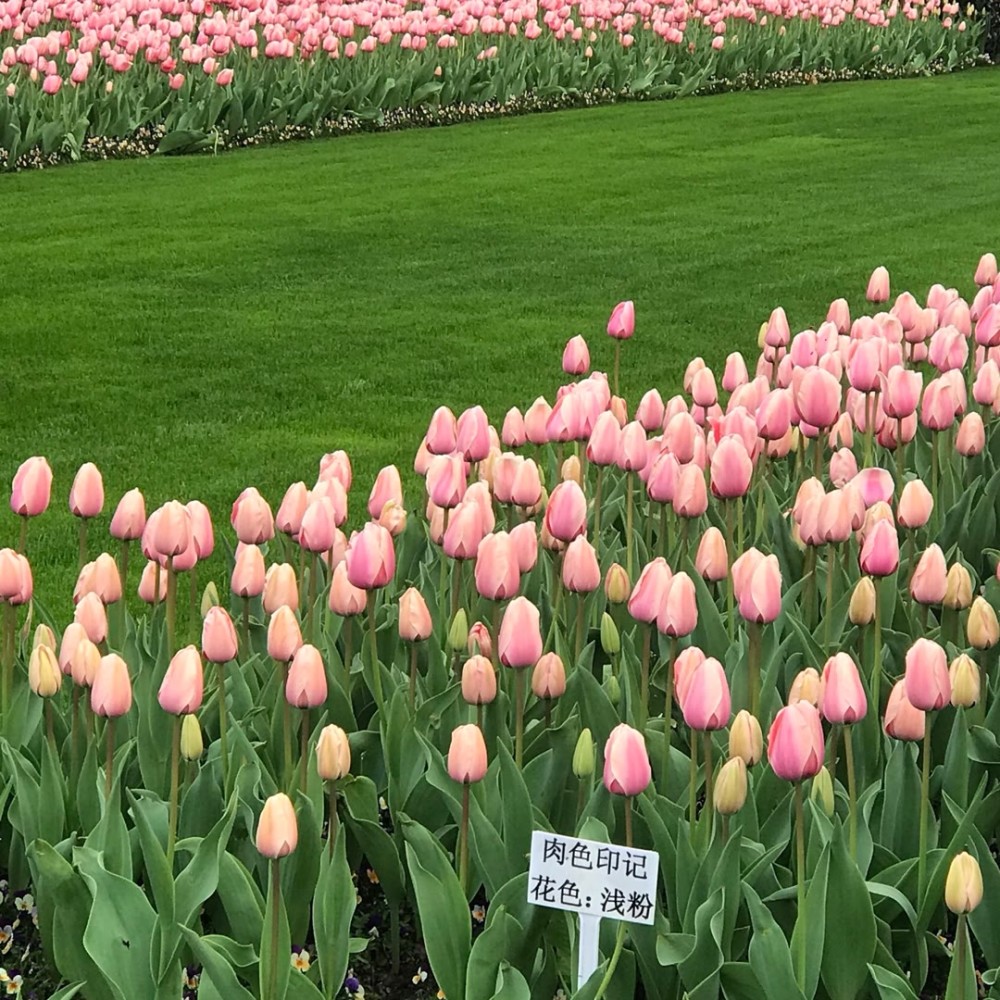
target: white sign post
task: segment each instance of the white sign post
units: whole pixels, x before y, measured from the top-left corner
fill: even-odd
[[[593,973],[599,965],[599,930],[602,917],[646,924],[654,923],[659,856],[656,852],[626,847],[535,830],[532,835],[528,888],[528,903],[575,912],[579,915],[578,974],[577,990]]]

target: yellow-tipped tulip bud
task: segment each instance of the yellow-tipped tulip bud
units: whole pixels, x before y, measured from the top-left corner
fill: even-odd
[[[606,574],[604,584],[606,598],[610,604],[621,604],[627,601],[631,593],[631,587],[628,574],[624,567],[617,563],[613,563],[609,568]]]
[[[43,645],[47,646],[53,650],[57,650],[57,645],[54,633],[51,627],[43,623],[37,626],[34,634],[33,645],[33,649]]]
[[[715,784],[713,797],[715,810],[721,815],[732,815],[739,811],[745,803],[747,795],[748,784],[746,763],[742,757],[737,756],[729,759],[723,766],[720,771]]]
[[[951,704],[956,707],[970,707],[978,702],[980,695],[980,675],[978,666],[969,655],[963,653],[956,657],[951,664],[949,670],[951,686]]]
[[[185,760],[190,761],[198,760],[204,752],[204,745],[202,733],[196,714],[183,715],[181,726],[180,751]]]
[[[583,481],[581,464],[579,458],[574,455],[570,455],[563,463],[561,469],[561,481],[573,480],[579,485],[583,486]]]
[[[590,777],[594,774],[596,749],[593,737],[589,728],[584,728],[580,733],[573,756],[572,767],[574,775],[578,778]]]
[[[834,793],[831,775],[826,767],[821,767],[818,773],[813,777],[810,792],[810,798],[821,807],[828,817],[832,817],[834,813]]]
[[[620,652],[621,646],[620,634],[612,616],[606,612],[602,615],[600,632],[602,648],[607,655],[611,656],[616,655]]]
[[[757,341],[759,350],[763,350],[765,346],[765,339],[768,327],[768,322],[762,323],[758,332],[758,336]]]
[[[983,884],[981,871],[977,860],[966,851],[955,856],[949,868],[945,888],[945,901],[949,910],[957,915],[970,913],[981,903],[983,895]]]
[[[955,563],[950,568],[947,575],[945,596],[943,602],[944,606],[950,609],[964,609],[969,607],[972,602],[972,596],[973,588],[970,573],[963,564]]]
[[[992,606],[982,596],[977,596],[971,606],[968,617],[967,626],[967,633],[969,645],[977,649],[983,650],[992,648],[1000,638],[1000,623]]]
[[[852,594],[849,606],[849,619],[855,626],[867,626],[874,620],[876,595],[874,581],[869,577],[865,576],[860,579],[856,585]]]
[[[460,608],[456,613],[451,623],[448,636],[448,641],[449,649],[453,652],[461,652],[465,650],[468,639],[469,628],[468,623],[468,618],[464,608]]]
[[[200,608],[202,619],[206,616],[211,608],[220,605],[220,601],[217,587],[214,581],[209,581],[203,592]]]
[[[763,753],[763,738],[760,723],[748,710],[743,709],[738,712],[731,725],[729,740],[729,757],[740,757],[749,768],[761,760]]]
[[[35,647],[30,656],[28,673],[30,689],[39,697],[48,698],[54,696],[61,688],[62,676],[56,654],[52,648],[46,645],[40,645]]]

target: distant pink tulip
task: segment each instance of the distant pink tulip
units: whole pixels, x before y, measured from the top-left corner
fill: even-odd
[[[731,714],[731,699],[729,685],[724,669],[719,661],[713,658],[707,658],[694,668],[688,681],[682,704],[682,709],[685,722],[691,729],[701,731],[710,731],[722,729],[728,725]]]
[[[738,352],[733,352],[727,356],[722,382],[723,389],[731,393],[749,381],[748,371],[743,356]]]
[[[111,521],[109,530],[112,537],[125,541],[135,540],[141,537],[146,523],[146,516],[144,496],[139,489],[132,489],[123,495],[117,506]]]
[[[21,516],[33,517],[44,513],[50,501],[52,478],[52,471],[47,460],[39,455],[25,460],[19,467],[13,479],[10,506],[14,513]]]
[[[807,701],[799,701],[778,711],[768,735],[767,756],[772,769],[780,779],[796,782],[814,776],[822,768],[824,761],[824,739],[819,711]]]
[[[501,439],[504,445],[511,448],[523,446],[527,439],[524,418],[520,411],[515,407],[508,410],[503,423],[501,433]]]
[[[297,536],[301,525],[303,515],[309,502],[309,491],[304,482],[300,481],[289,485],[275,518],[275,527],[283,533],[293,537]]]
[[[352,585],[363,590],[373,590],[386,586],[395,574],[395,553],[392,536],[385,528],[373,522],[368,522],[361,531],[352,535],[345,558],[348,577]]]
[[[48,95],[54,95],[58,93],[61,88],[63,82],[61,77],[57,74],[51,74],[46,76],[43,82],[43,91]]]
[[[270,507],[254,486],[243,490],[232,506],[231,515],[231,524],[239,540],[246,544],[259,544],[274,537],[274,521]]]
[[[890,295],[890,288],[889,273],[885,267],[881,266],[874,270],[869,280],[866,292],[866,297],[869,302],[875,303],[879,303],[887,301]]]
[[[464,411],[457,420],[456,449],[469,462],[479,462],[486,458],[489,453],[491,445],[489,420],[483,408],[478,405]]]
[[[634,335],[635,318],[634,303],[630,301],[624,301],[615,306],[608,323],[607,332],[612,338],[621,340],[630,338]]]
[[[428,451],[433,455],[447,455],[455,451],[457,439],[457,420],[451,410],[445,406],[441,406],[433,413],[428,429],[426,438]]]
[[[167,574],[161,570],[159,574],[159,586],[158,591],[156,586],[157,572],[159,566],[158,562],[150,560],[146,564],[141,575],[137,591],[140,600],[151,605],[165,600],[167,591]]]
[[[298,534],[299,545],[307,552],[317,553],[326,552],[333,546],[337,531],[336,518],[333,502],[325,495],[309,502],[302,516]]]
[[[985,253],[981,257],[976,270],[974,280],[977,286],[986,286],[991,285],[996,281],[998,273],[998,268],[996,256],[992,253]]]
[[[227,86],[232,83],[234,72],[233,68],[225,68],[218,73],[215,79],[215,83],[220,86]]]
[[[585,374],[590,368],[590,354],[585,340],[581,335],[573,336],[567,343],[562,356],[562,368],[567,374],[578,375]]]

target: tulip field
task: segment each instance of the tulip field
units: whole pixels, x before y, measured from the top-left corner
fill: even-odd
[[[262,3],[257,0],[218,5],[202,0],[94,4],[69,0],[9,0],[0,14],[0,168],[15,169],[70,160],[220,149],[291,138],[415,124],[440,124],[486,116],[630,99],[644,100],[738,88],[951,71],[981,63],[984,21],[972,8],[938,0],[833,0],[821,3],[670,0],[572,3],[465,0],[437,3]]]

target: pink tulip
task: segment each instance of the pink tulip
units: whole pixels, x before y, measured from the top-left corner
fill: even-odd
[[[879,520],[868,533],[865,538],[860,555],[860,567],[866,575],[880,577],[888,576],[895,572],[899,563],[899,554],[898,539],[895,527],[889,520]]]
[[[596,420],[586,448],[586,455],[589,461],[598,466],[609,466],[615,464],[621,451],[622,430],[615,416],[609,411],[603,411]]]
[[[158,701],[162,709],[170,714],[179,715],[194,714],[201,706],[203,695],[203,672],[201,660],[197,647],[192,644],[178,651],[171,659],[158,692]]]
[[[342,617],[349,617],[362,614],[367,608],[367,594],[365,590],[354,586],[349,580],[346,562],[341,562],[334,568],[328,602],[328,606],[332,612]]]
[[[989,359],[980,367],[973,385],[973,396],[975,401],[981,405],[990,407],[994,406],[1000,393],[1000,367],[994,359]]]
[[[266,614],[273,614],[280,606],[287,605],[294,610],[298,610],[299,604],[297,580],[294,567],[289,563],[271,565],[265,575],[265,584],[263,594],[263,605]]]
[[[562,367],[564,372],[573,375],[584,375],[590,368],[590,354],[585,340],[582,336],[578,335],[571,338],[566,344],[562,358]]]
[[[85,463],[78,471],[70,491],[69,500],[70,511],[77,517],[86,518],[93,518],[100,514],[103,508],[104,498],[103,482],[100,472],[94,463]]]
[[[728,725],[731,713],[731,700],[729,687],[725,672],[720,662],[713,658],[706,658],[693,670],[687,684],[682,706],[685,723],[693,730],[708,731],[721,729]]]
[[[233,68],[225,68],[219,72],[215,78],[215,83],[220,86],[227,86],[232,83],[234,72]]]
[[[829,468],[830,481],[838,488],[844,486],[858,475],[857,462],[853,453],[849,448],[845,447],[837,451],[831,458]]]
[[[577,536],[567,547],[562,559],[562,581],[567,590],[576,593],[591,593],[601,585],[601,573],[595,549],[584,536]]]
[[[368,522],[361,531],[353,534],[345,556],[348,578],[353,586],[366,591],[382,588],[390,582],[395,573],[395,553],[391,534],[382,526],[373,522]]]
[[[844,725],[856,723],[865,716],[867,709],[867,698],[855,663],[849,654],[841,652],[830,658],[823,668],[819,701],[819,710],[828,723]]]
[[[681,467],[674,455],[668,452],[661,452],[654,460],[646,481],[647,496],[656,503],[671,503],[675,495],[680,475]]]
[[[883,728],[887,735],[898,740],[915,741],[923,740],[925,733],[926,717],[925,712],[913,706],[907,698],[905,679],[900,679],[892,688],[886,706]]]
[[[275,527],[283,533],[293,537],[298,535],[304,513],[309,503],[309,491],[304,482],[300,481],[289,486],[284,496],[275,518]]]
[[[657,389],[653,388],[647,391],[642,397],[636,410],[635,419],[648,432],[658,431],[662,426],[665,410],[664,404],[661,396]]]
[[[257,597],[263,593],[266,579],[264,559],[261,550],[255,545],[245,545],[237,552],[231,579],[231,587],[232,593],[242,598]]]
[[[454,781],[464,784],[478,782],[484,778],[488,769],[487,750],[482,732],[476,724],[459,725],[453,730],[447,759],[448,773]]]
[[[732,567],[733,586],[740,613],[745,620],[760,623],[773,622],[781,612],[781,574],[777,556],[773,554],[765,556],[755,548],[751,548],[735,560]]]
[[[246,544],[259,544],[274,537],[274,520],[268,504],[254,487],[247,487],[239,496],[232,506],[231,515],[231,524],[239,540]]]
[[[857,488],[866,507],[870,507],[877,502],[890,502],[894,491],[894,483],[892,475],[888,470],[880,468],[867,468],[860,471],[852,481]]]
[[[520,572],[517,551],[510,535],[505,532],[484,535],[478,548],[475,567],[475,581],[477,592],[483,597],[490,600],[503,600],[514,596],[520,587]]]
[[[775,441],[784,437],[788,432],[791,424],[792,398],[790,393],[783,389],[776,389],[764,397],[757,409],[756,416],[756,423],[759,435],[767,441]]]
[[[964,368],[968,359],[968,342],[961,332],[952,326],[942,327],[934,333],[930,341],[928,357],[931,363],[941,372]]]
[[[433,455],[448,455],[455,451],[457,440],[457,421],[451,410],[445,406],[441,406],[433,413],[428,429],[426,438],[428,451]]]
[[[902,419],[915,412],[919,403],[923,379],[920,372],[906,369],[898,365],[892,367],[882,379],[882,388],[881,405],[886,415],[896,419]]]
[[[612,313],[607,326],[607,334],[614,339],[622,340],[631,338],[634,334],[635,318],[634,305],[632,301],[624,301],[616,305]]]
[[[203,621],[201,645],[203,656],[210,663],[227,663],[236,658],[238,650],[238,641],[234,625],[227,611],[223,607],[215,606],[210,608]]]
[[[511,448],[523,446],[527,439],[524,417],[517,408],[511,408],[505,416],[501,432],[501,439],[504,445]]]
[[[497,693],[497,683],[496,674],[487,653],[471,655],[463,664],[461,685],[463,700],[472,705],[488,704],[495,700]]]
[[[90,697],[92,711],[99,716],[107,718],[116,718],[127,714],[132,707],[132,688],[128,668],[121,656],[113,653],[101,658],[94,677]]]
[[[439,455],[432,459],[427,471],[426,484],[429,497],[437,506],[447,509],[454,508],[460,503],[466,488],[465,466],[462,455],[455,453]]]
[[[368,511],[371,518],[378,519],[381,515],[386,503],[392,501],[400,506],[403,506],[403,494],[399,470],[394,464],[381,469],[377,476],[369,497]]]
[[[750,380],[743,356],[738,352],[733,352],[727,356],[722,381],[723,390],[732,393]]]
[[[52,472],[47,460],[39,455],[25,460],[19,467],[13,479],[10,506],[15,514],[28,517],[38,516],[46,510],[50,501],[52,477]]]
[[[302,644],[302,639],[300,627],[294,611],[286,606],[281,606],[273,613],[268,624],[267,639],[268,656],[281,663],[288,663]]]
[[[259,819],[255,839],[255,844],[258,851],[263,857],[275,859],[287,856],[296,849],[298,838],[297,821],[294,806],[288,796],[283,793],[277,793],[266,800]]]
[[[298,543],[305,551],[315,553],[327,552],[332,548],[337,535],[336,514],[333,503],[327,495],[310,500],[302,515],[298,535]]]
[[[285,687],[285,698],[289,704],[300,709],[316,708],[324,704],[327,699],[328,690],[326,674],[322,656],[317,648],[308,644],[303,644],[294,653],[288,670]]]
[[[566,689],[566,677],[564,664],[559,656],[553,651],[542,655],[533,669],[531,685],[534,695],[541,699],[554,699],[562,696]]]
[[[587,511],[586,498],[580,486],[573,479],[557,485],[549,498],[544,517],[545,527],[554,538],[564,542],[569,542],[586,531]]]
[[[531,571],[537,562],[538,542],[537,528],[533,522],[527,521],[514,527],[510,533],[510,538],[516,554],[519,571],[523,574]]]
[[[706,660],[706,654],[697,646],[688,646],[677,655],[674,665],[674,696],[682,712],[695,670]]]
[[[970,412],[963,419],[960,424],[955,444],[956,451],[966,457],[973,457],[981,453],[985,446],[985,429],[982,418],[978,413]]]
[[[650,763],[642,734],[625,723],[621,723],[612,730],[605,745],[603,781],[606,789],[613,794],[632,797],[641,794],[649,785],[652,777]]]
[[[673,509],[678,516],[689,518],[697,518],[707,511],[708,501],[707,491],[703,470],[693,463],[682,467],[679,474],[672,503]]]
[[[534,666],[542,654],[543,643],[540,628],[540,618],[538,608],[523,596],[514,598],[505,610],[500,629],[498,640],[498,647],[500,662],[509,667],[521,669]]]
[[[167,573],[159,571],[159,584],[158,593],[156,583],[159,568],[159,562],[150,560],[147,563],[142,572],[137,591],[139,598],[147,604],[152,604],[165,601],[167,590]]]
[[[853,348],[848,366],[848,379],[851,386],[859,391],[866,393],[872,392],[879,387],[879,343],[873,339],[868,341],[855,341],[851,344]]]
[[[466,500],[453,510],[443,537],[442,546],[445,553],[448,557],[456,559],[475,559],[481,541],[486,533],[481,509],[478,504]]]
[[[714,582],[718,582],[725,579],[729,571],[727,545],[721,532],[716,526],[710,526],[704,533],[699,543],[695,559],[695,567],[697,571],[704,579]]]
[[[775,348],[786,347],[791,339],[790,329],[785,310],[779,306],[774,309],[770,315],[765,332],[764,342],[768,347]]]
[[[890,294],[889,274],[885,267],[881,266],[874,270],[869,280],[866,292],[866,297],[869,302],[876,303],[886,302],[889,298]]]
[[[464,411],[457,420],[456,431],[456,450],[469,462],[481,462],[489,454],[491,443],[489,420],[483,408],[478,405]]]
[[[826,317],[827,321],[835,325],[838,333],[844,334],[849,331],[851,323],[849,306],[846,300],[842,298],[838,298],[831,303]]]
[[[524,418],[525,432],[528,441],[535,445],[548,444],[548,437],[547,426],[549,417],[551,413],[551,407],[542,396],[534,401],[525,414]]]
[[[924,712],[938,710],[950,703],[951,687],[946,651],[938,644],[921,636],[907,651],[905,659],[905,691],[907,699],[914,707]]]
[[[839,414],[841,402],[841,389],[839,381],[834,375],[820,367],[815,366],[796,370],[793,376],[793,395],[795,407],[802,421],[814,427],[822,429],[832,427]]]
[[[650,624],[657,620],[659,612],[665,601],[672,574],[670,568],[663,557],[657,557],[645,566],[634,586],[628,601],[628,611],[632,618],[643,623]]]
[[[910,582],[910,594],[916,602],[926,605],[937,605],[943,602],[947,589],[947,566],[943,552],[937,544],[932,544],[922,554],[913,572]]]
[[[997,259],[993,253],[985,253],[981,257],[976,270],[974,280],[976,285],[981,286],[985,286],[992,285],[997,279],[998,270]]]
[[[924,392],[920,409],[920,421],[923,426],[935,431],[947,429],[953,425],[962,405],[962,401],[952,384],[943,377],[930,381]]]
[[[532,459],[526,459],[517,465],[513,481],[511,485],[511,499],[514,504],[523,508],[532,508],[540,501],[542,494],[542,485],[538,465]]]
[[[905,528],[913,530],[924,526],[929,521],[934,505],[933,497],[926,485],[918,478],[907,482],[900,495],[897,507],[897,515],[900,525]]]
[[[210,513],[207,507],[202,501],[192,500],[185,505],[190,515],[192,539],[196,552],[197,559],[208,559],[214,551],[214,532]]]
[[[779,710],[770,728],[767,749],[768,760],[775,774],[781,779],[796,782],[816,775],[824,764],[824,740],[820,715],[817,709],[807,701],[799,701]]]
[[[711,460],[711,487],[714,495],[723,499],[728,499],[745,496],[749,488],[753,472],[753,462],[741,438],[734,435],[730,435],[723,438],[718,444]]]
[[[672,576],[665,588],[656,620],[658,631],[673,638],[686,636],[692,632],[697,625],[698,617],[695,588],[692,580],[684,571]]]
[[[640,423],[634,421],[627,424],[622,430],[619,443],[620,447],[617,462],[618,467],[623,471],[639,471],[645,466],[647,458],[647,445],[646,432]]]

